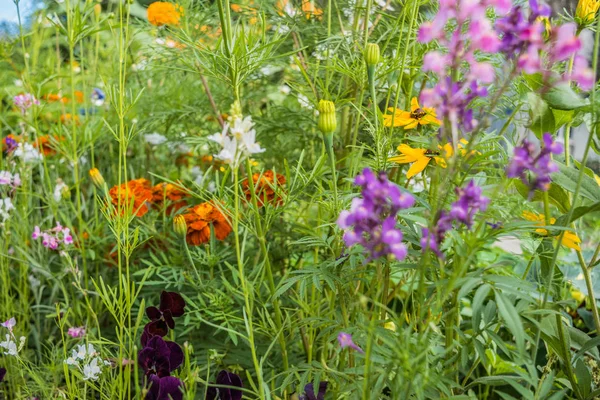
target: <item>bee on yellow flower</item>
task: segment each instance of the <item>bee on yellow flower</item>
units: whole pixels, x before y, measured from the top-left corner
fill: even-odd
[[[563,238],[561,244],[571,249],[579,251],[581,250],[580,246],[581,240],[577,235],[577,234],[571,231],[564,231]],[[536,226],[537,225],[542,226],[546,225],[545,215],[532,212],[528,211],[524,211],[523,216],[526,220],[534,222]],[[538,228],[534,231],[538,234],[542,236],[548,236],[548,230],[544,228]],[[556,219],[551,217],[549,221],[551,225],[555,224]],[[560,234],[555,237],[559,239]]]
[[[451,143],[448,143],[443,146],[438,146],[440,151],[433,151],[428,149],[418,148],[413,148],[406,144],[402,144],[398,146],[399,155],[390,158],[389,161],[390,161],[400,164],[412,164],[406,175],[408,179],[409,179],[423,171],[429,164],[433,158],[440,167],[445,168],[448,166],[446,160],[450,159],[454,153],[454,149]],[[462,156],[466,156],[466,151],[464,148],[468,143],[465,139],[461,139],[458,147]]]
[[[579,25],[584,26],[589,24],[593,22],[600,7],[600,0],[579,0],[576,10],[575,16],[577,21]]]
[[[437,119],[435,109],[430,107],[421,107],[418,102],[417,98],[413,97],[411,101],[411,111],[406,111],[391,107],[387,109],[393,114],[383,114],[384,126],[389,127],[393,126],[396,127],[402,126],[405,130],[409,129],[413,129],[419,126],[431,124],[436,125],[440,125],[441,121]]]

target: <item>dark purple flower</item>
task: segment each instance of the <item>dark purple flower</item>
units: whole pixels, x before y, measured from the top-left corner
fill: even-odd
[[[154,335],[165,336],[168,332],[169,328],[172,329],[175,327],[174,317],[179,317],[184,314],[185,302],[182,296],[177,293],[162,291],[160,299],[160,303],[158,308],[153,306],[146,308],[146,314],[151,321],[146,327],[149,333]]]
[[[359,244],[369,251],[369,260],[390,255],[399,260],[405,259],[407,251],[406,247],[402,242],[402,232],[396,228],[396,216],[399,210],[411,207],[416,202],[412,195],[401,191],[399,187],[388,180],[386,175],[383,171],[376,176],[370,169],[366,168],[355,179],[355,185],[362,187],[362,198],[353,199],[350,210],[345,210],[340,213],[337,223],[339,227],[346,230],[344,236],[345,243],[348,247]]]
[[[220,387],[211,387],[208,388],[206,395],[206,400],[242,400],[242,391],[230,388]],[[236,374],[223,370],[219,372],[216,381],[217,385],[229,386],[242,388],[243,384],[241,378]]]
[[[6,376],[7,370],[5,368],[1,367],[0,368],[0,383],[4,380],[5,374]]]
[[[159,377],[155,375],[150,376],[148,381],[149,387],[146,395],[145,400],[183,400],[183,395],[181,389],[183,385],[180,379],[172,376]]]
[[[539,151],[534,144],[525,139],[520,147],[516,147],[511,161],[506,171],[508,178],[520,178],[523,183],[529,187],[530,191],[529,195],[532,196],[535,190],[548,191],[551,181],[550,174],[558,171],[557,165],[552,161],[551,156],[553,154],[557,155],[562,153],[563,149],[562,144],[555,142],[549,133],[545,133],[542,140],[543,146]],[[528,180],[528,175],[532,176]]]
[[[9,136],[6,136],[3,141],[3,145],[4,149],[7,154],[10,153],[15,150],[18,146],[17,142],[13,137]]]
[[[156,375],[161,378],[167,376],[182,364],[184,357],[181,347],[176,342],[165,341],[159,336],[152,336],[147,342],[145,347],[138,353],[138,363],[148,376],[152,375]]]
[[[328,381],[321,381],[319,384],[318,394],[315,390],[313,383],[308,383],[304,389],[305,395],[300,396],[300,400],[324,400],[328,385]]]

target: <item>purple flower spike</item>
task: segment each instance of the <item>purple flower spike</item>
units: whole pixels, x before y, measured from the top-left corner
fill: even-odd
[[[353,198],[350,210],[345,210],[340,213],[337,223],[341,229],[345,229],[344,238],[346,246],[350,247],[356,244],[363,246],[368,252],[370,260],[385,256],[392,256],[399,260],[405,259],[407,252],[407,247],[402,243],[403,233],[396,228],[396,216],[399,210],[414,206],[415,199],[412,195],[401,191],[399,187],[388,180],[384,171],[376,175],[367,168],[355,178],[355,185],[362,187],[362,198]]]
[[[482,196],[482,189],[471,180],[464,188],[457,188],[456,191],[458,198],[451,206],[450,212],[442,211],[437,221],[432,228],[423,228],[421,241],[420,241],[423,252],[430,250],[435,253],[438,257],[443,258],[441,250],[441,246],[445,238],[446,233],[453,228],[453,221],[465,224],[469,229],[472,225],[475,214],[479,211],[485,211],[489,203],[489,198]]]
[[[161,294],[160,304],[158,308],[153,306],[146,308],[146,314],[151,321],[146,327],[148,332],[153,335],[164,336],[168,333],[169,328],[173,329],[175,325],[174,317],[179,317],[184,314],[185,302],[182,296],[177,293],[163,291]]]
[[[328,381],[321,381],[319,384],[318,394],[315,390],[313,383],[308,383],[304,389],[305,395],[300,396],[300,400],[324,400],[328,385]]]
[[[161,336],[155,336],[149,339],[145,347],[138,353],[138,363],[148,376],[152,375],[156,375],[161,378],[167,376],[182,364],[184,356],[181,348],[177,343],[164,341]]]
[[[242,400],[242,391],[234,389],[221,387],[209,387],[206,396],[206,400]],[[236,374],[223,370],[219,372],[215,383],[218,385],[230,386],[242,388],[243,384],[241,378]]]
[[[349,347],[359,352],[360,353],[364,353],[364,351],[357,345],[353,342],[352,337],[350,334],[344,332],[340,332],[338,336],[338,341],[341,348],[344,349]]]
[[[161,378],[156,375],[152,375],[149,379],[150,386],[145,398],[145,400],[183,400],[183,394],[181,390],[183,384],[179,378],[167,376]]]
[[[544,133],[542,142],[544,146],[538,151],[534,144],[525,139],[520,147],[515,147],[513,157],[507,169],[506,173],[509,178],[520,178],[523,183],[529,187],[530,191],[529,196],[533,196],[534,190],[547,191],[551,183],[550,174],[558,171],[557,165],[552,161],[551,156],[553,154],[557,155],[563,153],[563,148],[562,144],[555,142],[549,133]],[[531,179],[527,178],[530,173]]]

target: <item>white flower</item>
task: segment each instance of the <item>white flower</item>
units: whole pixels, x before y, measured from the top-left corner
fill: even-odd
[[[42,154],[29,143],[19,143],[17,147],[14,152],[15,156],[20,158],[26,163],[39,161],[43,158]]]
[[[224,145],[225,140],[227,137],[227,133],[229,129],[229,124],[225,123],[221,132],[222,133],[216,133],[207,137],[207,139],[215,142],[222,146]]]
[[[31,287],[35,289],[41,285],[41,281],[38,279],[33,275],[29,275],[28,277]]]
[[[14,81],[14,85],[18,87],[22,87],[23,85],[23,81],[19,79],[15,79]]]
[[[149,134],[145,134],[144,137],[147,143],[151,144],[152,145],[159,145],[167,141],[166,137],[158,133],[153,133]]]
[[[314,108],[312,104],[310,102],[307,96],[306,96],[302,94],[298,94],[297,98],[299,103],[301,107],[309,109],[313,109]]]
[[[392,11],[394,11],[394,8],[390,5],[386,4],[389,3],[385,0],[375,0],[375,3],[380,6],[383,10]],[[391,4],[391,1],[390,2]]]
[[[57,183],[54,189],[53,195],[54,199],[56,202],[60,202],[62,198],[62,194],[64,189],[67,188],[68,190],[68,186],[59,178],[58,180],[57,178]]]
[[[89,364],[83,366],[83,379],[86,380],[94,380],[98,379],[99,375],[101,374],[101,370],[99,364],[98,366],[98,362],[99,358],[93,358]]]
[[[242,136],[242,142],[246,152],[249,154],[261,153],[265,151],[265,149],[260,147],[260,146],[256,141],[256,130],[251,130]]]
[[[291,92],[291,88],[287,85],[284,84],[284,85],[279,86],[279,92],[285,95],[289,95]]]
[[[232,164],[235,166],[237,163],[237,141],[234,136],[234,138],[226,137],[223,144],[222,143],[223,149],[214,157],[228,164]]]
[[[16,343],[12,340],[10,335],[6,333],[6,341],[2,342],[0,342],[0,347],[4,348],[5,349],[4,354],[6,355],[17,356],[18,352],[18,349]]]
[[[233,125],[230,128],[230,132],[236,139],[241,140],[242,136],[251,131],[254,125],[253,121],[251,116],[248,116],[243,119],[241,118],[237,118],[233,121]]]
[[[7,171],[0,171],[0,185],[10,185],[12,182],[13,177],[11,173]]]
[[[13,210],[15,208],[12,202],[11,198],[7,197],[8,198],[0,199],[0,218],[2,218],[2,221],[6,221],[9,217],[9,211]]]

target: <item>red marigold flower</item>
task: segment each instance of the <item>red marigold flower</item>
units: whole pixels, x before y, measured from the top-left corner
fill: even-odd
[[[224,240],[230,233],[232,229],[226,218],[216,206],[210,202],[204,202],[189,209],[187,213],[183,214],[187,225],[187,231],[186,240],[189,245],[199,245],[209,241],[211,232],[211,225],[214,230],[215,235],[218,240]]]
[[[132,180],[119,186],[115,186],[110,189],[109,194],[112,200],[113,205],[119,207],[119,198],[120,200],[120,205],[123,210],[130,206],[131,202],[133,202],[133,211],[137,217],[141,217],[149,211],[149,205],[152,201],[153,197],[152,190],[149,180],[143,179]]]
[[[268,170],[263,173],[256,173],[252,176],[254,184],[255,194],[256,192],[258,206],[262,207],[266,202],[278,206],[283,203],[283,199],[278,192],[278,187],[284,185],[286,181],[285,176],[276,173],[271,170]],[[246,197],[249,202],[252,200],[252,196],[248,179],[246,179],[241,183]]]

